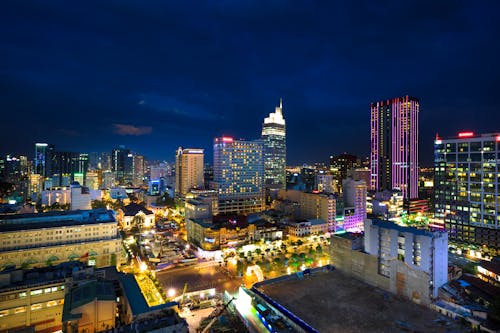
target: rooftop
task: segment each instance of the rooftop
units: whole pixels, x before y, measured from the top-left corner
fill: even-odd
[[[0,232],[4,232],[24,230],[29,230],[46,228],[50,228],[88,224],[94,224],[116,222],[113,210],[97,209],[94,210],[72,211],[61,211],[45,213],[36,213],[8,215],[0,215]]]
[[[408,232],[417,235],[432,237],[439,237],[439,235],[444,234],[444,232],[438,231],[434,231],[432,232],[426,229],[422,229],[414,227],[402,226],[390,221],[378,219],[372,219],[372,225],[382,227],[380,228],[396,230],[400,232]]]
[[[102,300],[115,301],[116,296],[113,283],[110,281],[100,281],[94,280],[72,288],[66,295],[64,304],[62,322],[82,317],[80,313],[71,313],[72,311],[81,306],[90,303],[95,299]]]
[[[448,326],[437,323],[435,320],[441,317],[438,313],[411,302],[397,298],[388,293],[350,277],[337,270],[332,271],[318,272],[300,279],[296,277],[283,281],[263,285],[257,288],[320,332],[344,333],[363,332],[400,332],[404,330],[423,332],[466,332],[459,324],[452,323]]]
[[[133,216],[137,215],[141,210],[144,214],[149,215],[153,214],[153,212],[152,211],[147,209],[145,206],[135,203],[131,203],[128,205],[123,207],[122,210],[123,211],[125,216]]]
[[[119,279],[123,287],[124,292],[127,298],[132,311],[134,317],[138,315],[156,311],[163,309],[167,309],[175,306],[179,303],[174,302],[170,302],[152,307],[149,307],[133,275],[120,273],[119,275]]]

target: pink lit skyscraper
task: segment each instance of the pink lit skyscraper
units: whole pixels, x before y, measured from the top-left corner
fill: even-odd
[[[411,199],[418,198],[418,124],[419,102],[416,98],[405,96],[390,100],[371,103],[371,117],[370,121],[371,129],[371,180],[370,189],[377,191],[397,189],[401,191],[404,199]]]

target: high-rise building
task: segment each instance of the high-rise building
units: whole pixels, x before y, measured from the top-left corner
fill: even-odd
[[[214,139],[214,161],[213,165],[214,173],[214,178],[213,187],[218,191],[219,209],[219,213],[249,213],[261,211],[265,208],[263,185],[264,179],[263,146],[260,140],[252,141],[236,140],[231,137],[222,137]]]
[[[34,173],[42,175],[44,177],[50,177],[52,174],[52,163],[53,157],[55,150],[55,146],[51,144],[43,143],[36,143],[35,146],[34,170]]]
[[[367,215],[366,205],[367,189],[366,183],[362,180],[355,180],[351,178],[347,178],[342,181],[344,209],[349,208],[352,210],[352,214],[344,215],[344,230],[349,231],[361,231],[364,227],[364,219],[366,219]]]
[[[196,149],[188,148],[186,149],[179,147],[176,154],[176,181],[175,192],[177,196],[184,198],[189,191],[194,188],[197,189],[202,189],[204,186],[204,175],[203,171],[204,159],[204,149]]]
[[[333,191],[338,193],[342,192],[342,180],[347,177],[347,172],[351,170],[359,167],[361,163],[359,158],[357,156],[346,153],[343,153],[337,156],[330,156],[330,163],[329,168],[330,172],[334,177],[333,187]]]
[[[371,103],[371,186],[372,190],[379,191],[396,189],[400,190],[406,200],[418,198],[418,117],[420,106],[418,99],[406,96],[390,100]]]
[[[128,164],[128,161],[130,153],[130,150],[125,148],[124,146],[120,146],[117,148],[112,150],[111,157],[111,171],[114,172],[115,180],[121,184],[125,184],[126,178],[126,175],[129,168],[131,172],[131,166],[127,168]]]
[[[436,138],[435,143],[434,181],[435,203],[435,217],[444,219],[445,227],[449,234],[450,239],[460,242],[465,242],[496,247],[500,247],[500,204],[498,200],[500,192],[498,185],[500,178],[500,133],[476,135],[472,132],[461,132],[457,137],[446,139]]]
[[[268,117],[264,119],[262,127],[263,156],[264,162],[264,185],[266,189],[274,189],[275,191],[286,188],[286,131],[285,120],[282,113],[282,101],[280,98],[280,105],[276,107],[274,113],[270,113]]]
[[[144,156],[136,154],[133,154],[133,185],[135,186],[139,186],[143,185],[144,181],[144,174],[145,176],[144,169]]]

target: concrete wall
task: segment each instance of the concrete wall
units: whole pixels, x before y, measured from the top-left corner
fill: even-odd
[[[330,258],[333,265],[335,267],[339,270],[355,278],[363,281],[369,284],[385,290],[390,290],[390,280],[386,277],[378,274],[378,257],[360,251],[352,250],[352,240],[332,235],[330,249]]]

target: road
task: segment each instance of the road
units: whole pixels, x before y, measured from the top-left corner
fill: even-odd
[[[225,290],[232,293],[237,291],[242,282],[241,278],[233,277],[226,273],[224,269],[218,266],[213,266],[207,267],[202,263],[201,268],[196,265],[178,268],[173,269],[156,273],[156,276],[158,280],[163,286],[166,291],[173,287],[176,291],[176,296],[183,290],[185,283],[188,283],[187,291],[190,292],[215,288],[218,293],[221,293]]]

